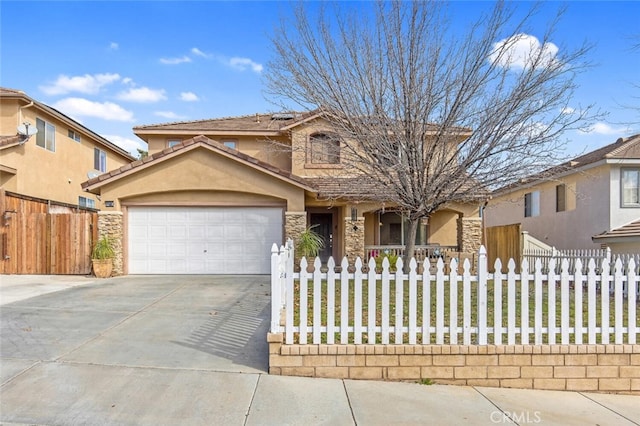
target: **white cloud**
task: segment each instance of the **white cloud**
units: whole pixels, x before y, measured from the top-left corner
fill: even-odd
[[[597,122],[589,127],[588,129],[584,130],[580,130],[581,133],[591,134],[612,135],[619,135],[624,134],[630,130],[626,127],[613,127],[607,123],[601,122]]]
[[[138,155],[137,149],[148,150],[147,144],[139,139],[132,139],[125,137],[114,135],[102,135],[103,137],[112,142],[116,145],[132,154],[137,157]]]
[[[52,105],[55,108],[68,115],[73,117],[78,116],[83,117],[94,117],[110,121],[115,121],[130,122],[134,121],[133,113],[112,102],[102,102],[104,103],[90,101],[82,98],[65,98]]]
[[[212,55],[206,53],[195,47],[191,49],[191,53],[196,56],[199,56],[205,58],[210,58]]]
[[[186,55],[178,58],[161,58],[160,61],[162,64],[171,65],[175,65],[183,63],[187,63],[192,62],[191,58]]]
[[[124,92],[119,93],[116,97],[120,100],[132,102],[143,103],[153,103],[168,99],[165,94],[165,90],[161,89],[152,89],[145,87],[141,87],[139,88],[132,88]]]
[[[154,115],[162,117],[168,119],[176,120],[180,119],[184,119],[187,117],[182,116],[170,111],[157,111],[153,113],[155,114]]]
[[[548,43],[541,45],[540,41],[534,36],[526,34],[518,34],[509,38],[501,40],[493,45],[494,50],[490,56],[490,62],[496,62],[501,67],[521,69],[529,67],[533,61],[537,61],[539,56],[543,57],[541,65],[551,64],[554,61],[559,48],[553,43]]]
[[[72,92],[77,92],[87,94],[95,94],[99,92],[102,87],[117,81],[122,77],[118,74],[103,73],[105,74],[96,74],[92,75],[86,74],[82,76],[76,76],[70,77],[66,75],[60,75],[52,85],[39,87],[45,93],[49,95],[60,95]]]
[[[199,101],[199,98],[195,93],[191,92],[182,92],[180,95],[180,100],[187,102],[194,102]]]
[[[110,50],[118,50],[119,48],[119,44],[115,42],[111,42],[109,46]]]
[[[566,107],[561,110],[561,114],[569,115],[574,113],[575,111],[575,109],[571,107]]]
[[[264,67],[260,64],[255,62],[248,58],[237,57],[233,57],[228,61],[228,65],[235,69],[242,71],[249,69],[257,73],[261,73]]]

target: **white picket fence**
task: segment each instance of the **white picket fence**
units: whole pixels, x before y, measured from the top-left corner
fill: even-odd
[[[293,247],[290,242],[284,247],[272,246],[272,299],[271,332],[285,334],[285,344],[321,344],[475,344],[479,345],[528,344],[635,344],[640,328],[638,321],[639,301],[638,278],[633,258],[625,266],[619,258],[611,269],[609,262],[596,263],[593,259],[589,261],[584,274],[580,259],[570,273],[568,260],[563,260],[559,274],[555,273],[555,260],[551,258],[548,273],[543,274],[540,260],[536,261],[532,273],[526,258],[522,263],[518,274],[514,260],[509,260],[506,274],[502,271],[502,262],[496,259],[495,273],[488,273],[486,251],[483,246],[479,252],[475,276],[471,274],[472,267],[466,259],[460,275],[455,258],[446,270],[442,258],[433,266],[426,259],[420,268],[413,258],[408,273],[403,273],[403,264],[400,258],[393,273],[386,258],[381,271],[376,271],[373,258],[365,268],[359,257],[351,268],[345,257],[338,269],[331,257],[324,267],[317,258],[310,273],[306,259],[301,259],[299,272],[294,271]]]

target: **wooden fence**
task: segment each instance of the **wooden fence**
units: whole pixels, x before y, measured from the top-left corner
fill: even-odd
[[[478,254],[477,275],[471,275],[471,263],[466,259],[460,275],[454,258],[446,275],[443,259],[438,259],[434,274],[427,260],[419,270],[416,259],[411,260],[409,273],[394,272],[386,259],[380,272],[372,259],[366,267],[358,258],[351,272],[347,258],[343,259],[339,273],[332,258],[322,272],[319,258],[314,261],[313,272],[308,272],[307,260],[303,258],[300,263],[300,272],[294,272],[293,249],[289,244],[279,249],[274,245],[272,253],[272,333],[284,333],[284,343],[369,344],[460,344],[494,345],[533,344],[635,344],[640,330],[638,319],[640,315],[638,284],[634,259],[625,267],[619,258],[612,267],[608,262],[589,261],[586,274],[582,272],[581,260],[576,260],[576,269],[570,272],[568,261],[563,260],[559,274],[555,273],[554,259],[550,259],[549,272],[544,275],[539,259],[532,270],[526,258],[520,266],[520,273],[516,273],[516,263],[510,259],[505,273],[499,258],[494,265],[496,273],[489,273],[486,251],[483,246]],[[395,264],[395,271],[403,271],[402,258]]]
[[[497,226],[484,228],[484,244],[487,250],[489,265],[493,265],[496,259],[514,259],[517,265],[521,262],[521,224],[513,224],[511,225]]]
[[[90,255],[93,242],[97,236],[97,212],[59,203],[27,197],[0,191],[0,254],[0,274],[78,274],[85,275],[91,273],[91,264]]]

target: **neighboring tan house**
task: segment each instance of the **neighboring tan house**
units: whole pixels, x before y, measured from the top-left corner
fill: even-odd
[[[130,154],[57,110],[33,99],[21,91],[4,88],[0,88],[0,186],[6,191],[40,199],[84,207],[99,209],[103,207],[95,195],[82,190],[81,182],[110,170],[118,168],[135,160]]]
[[[281,244],[289,237],[296,238],[307,226],[314,226],[327,242],[321,258],[348,256],[350,260],[379,253],[386,248],[401,249],[405,242],[405,219],[392,206],[368,201],[367,196],[373,188],[350,175],[340,162],[340,142],[318,112],[266,114],[134,127],[134,133],[148,143],[149,156],[85,182],[83,188],[113,203],[112,228],[121,229],[123,241],[122,273],[268,273],[270,269],[269,253],[273,243]],[[482,229],[478,209],[484,200],[469,204],[454,204],[434,214],[420,225],[417,242],[422,247],[438,245],[457,251],[473,252],[480,246]]]
[[[495,191],[484,211],[485,228],[520,223],[521,230],[550,246],[560,249],[589,249],[609,246],[614,253],[640,252],[640,134],[626,138],[620,138],[616,142],[578,157],[547,172],[553,179],[529,179],[525,182]]]

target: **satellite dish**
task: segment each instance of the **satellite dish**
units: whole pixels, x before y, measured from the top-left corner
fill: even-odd
[[[90,170],[87,174],[88,178],[91,179],[92,179],[100,175],[100,172],[99,172],[95,170]]]
[[[19,135],[23,136],[22,140],[20,140],[19,144],[22,145],[33,135],[37,133],[38,131],[36,127],[31,127],[29,123],[26,122],[18,126],[17,131]]]
[[[38,131],[36,127],[33,127],[28,124],[30,123],[26,123],[19,125],[17,129],[17,132],[21,135],[29,137],[36,134]]]

